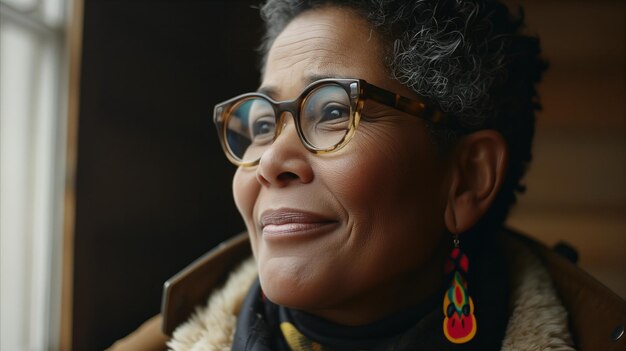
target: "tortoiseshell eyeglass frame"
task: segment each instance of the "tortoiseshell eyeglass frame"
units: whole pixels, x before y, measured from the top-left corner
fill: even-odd
[[[247,167],[255,166],[259,163],[261,156],[254,160],[245,161],[236,156],[229,146],[227,140],[227,127],[233,111],[240,106],[240,102],[253,98],[260,98],[268,101],[274,110],[276,121],[276,128],[274,140],[279,136],[283,127],[284,113],[289,112],[293,117],[297,133],[302,143],[306,149],[315,154],[324,154],[333,152],[341,149],[351,140],[362,118],[362,110],[366,100],[372,100],[434,124],[444,123],[445,115],[424,98],[416,99],[408,98],[368,83],[361,79],[329,79],[318,80],[308,85],[296,99],[285,101],[276,101],[267,95],[256,92],[243,94],[216,105],[213,118],[216,125],[221,145],[228,159],[236,166]],[[350,97],[350,115],[348,131],[338,143],[328,148],[319,148],[311,144],[303,134],[300,124],[300,113],[302,105],[309,93],[322,86],[332,84],[342,87]]]

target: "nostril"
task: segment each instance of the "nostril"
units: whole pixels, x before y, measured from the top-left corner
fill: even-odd
[[[291,172],[283,172],[278,175],[277,179],[280,181],[286,182],[300,178],[295,173]]]

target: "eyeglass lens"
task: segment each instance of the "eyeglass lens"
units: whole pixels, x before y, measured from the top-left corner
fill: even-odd
[[[344,88],[336,84],[328,83],[315,88],[308,93],[302,101],[300,109],[294,118],[299,118],[298,122],[305,145],[315,150],[325,150],[333,148],[341,142],[349,130],[350,126],[351,106],[349,95]],[[277,125],[279,119],[272,104],[269,100],[261,97],[248,97],[237,102],[230,111],[230,115],[226,117],[226,141],[229,149],[236,158],[244,162],[251,162],[260,158],[263,153],[273,142],[276,137]]]

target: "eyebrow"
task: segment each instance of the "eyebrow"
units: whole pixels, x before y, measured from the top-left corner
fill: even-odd
[[[303,82],[303,86],[305,87],[312,83],[322,79],[335,78],[347,78],[342,75],[334,74],[313,74],[311,75],[306,75]],[[274,99],[278,96],[279,88],[272,86],[262,86],[257,89],[258,93],[264,94]]]

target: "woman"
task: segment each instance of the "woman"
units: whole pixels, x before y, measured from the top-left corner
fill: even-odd
[[[215,106],[215,120],[226,155],[238,168],[233,181],[234,200],[245,222],[254,258],[243,263],[190,321],[178,327],[168,345],[175,350],[421,350],[574,349],[566,311],[550,281],[548,272],[526,243],[501,228],[529,161],[537,98],[535,86],[546,66],[539,56],[538,40],[521,35],[522,20],[512,17],[501,3],[490,1],[319,1],[269,0],[261,10],[268,29],[262,46],[263,74],[258,92],[240,96]]]

